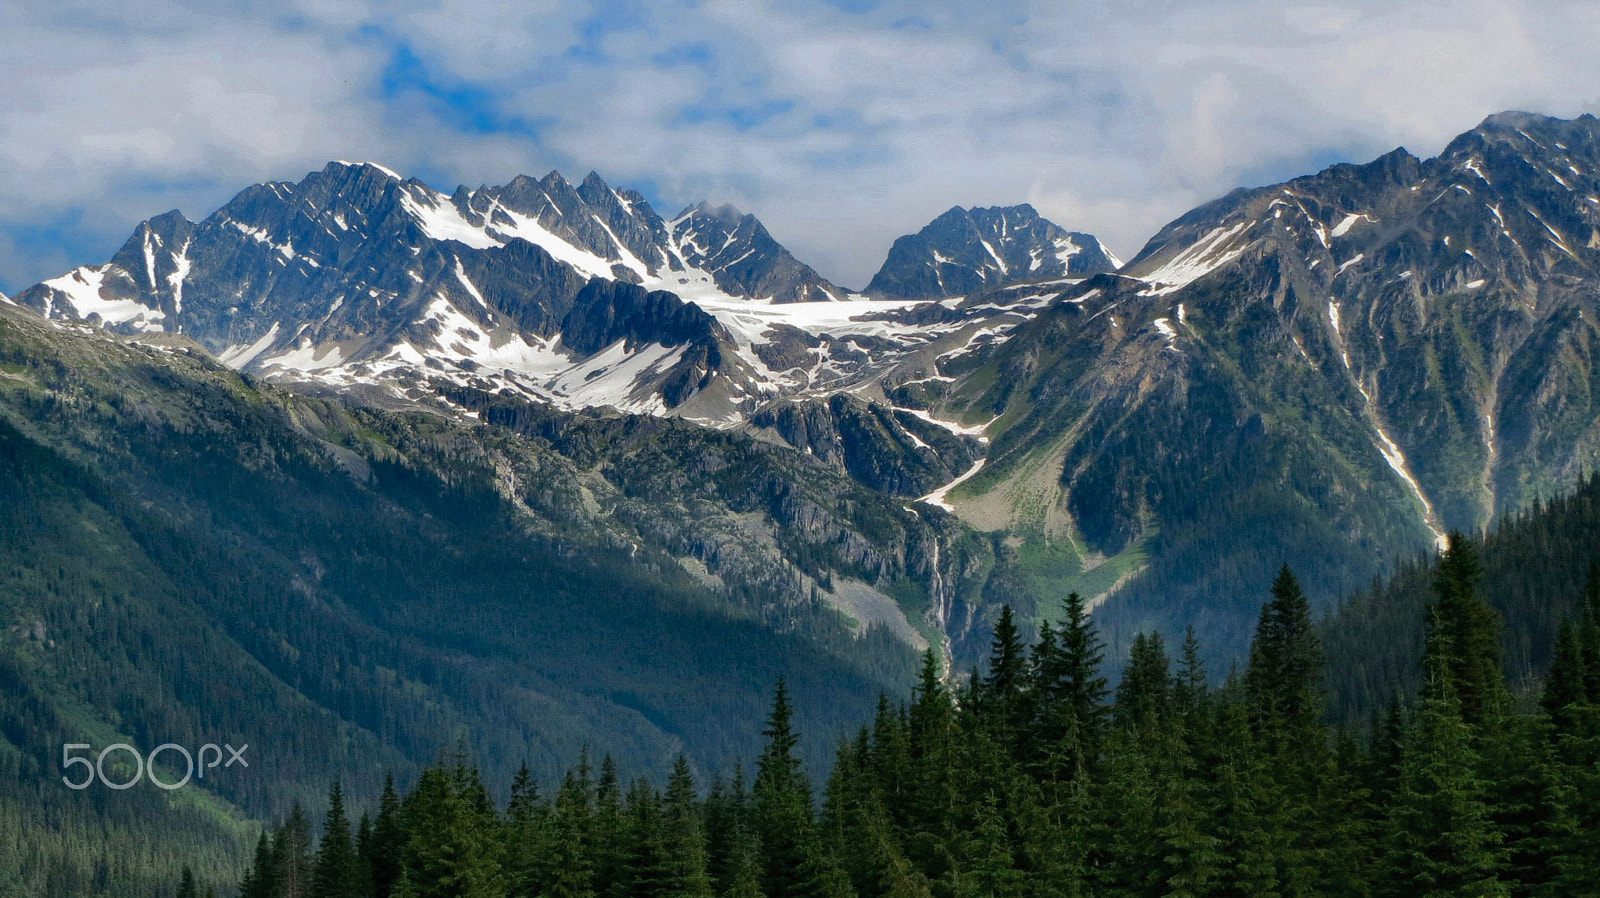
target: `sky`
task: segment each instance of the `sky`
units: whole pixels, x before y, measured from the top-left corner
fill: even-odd
[[[0,5],[0,290],[9,293],[78,265],[104,263],[140,220],[176,208],[199,220],[252,182],[298,179],[332,159],[376,161],[445,190],[559,170],[575,181],[593,169],[614,186],[638,189],[667,217],[694,201],[731,202],[757,215],[779,241],[834,282],[860,289],[877,269],[895,237],[914,231],[951,206],[1031,204],[1060,225],[1093,233],[1126,259],[1168,220],[1235,187],[1271,183],[1344,161],[1366,161],[1400,145],[1427,157],[1492,112],[1515,108],[1564,117],[1600,110],[1600,4],[1560,2],[1266,2],[1262,0],[1060,0],[1053,2],[875,2],[871,0],[467,0],[449,3],[318,0],[101,3],[29,0]]]

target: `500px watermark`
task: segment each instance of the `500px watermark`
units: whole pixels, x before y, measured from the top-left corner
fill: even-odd
[[[204,780],[207,770],[218,767],[249,766],[244,754],[249,746],[245,745],[236,749],[230,745],[203,744],[193,756],[186,747],[173,743],[164,743],[144,756],[133,746],[122,742],[103,747],[94,759],[72,754],[78,751],[93,751],[92,744],[63,744],[63,781],[70,789],[84,790],[96,781],[113,790],[129,789],[146,777],[159,788],[170,790],[184,786],[193,778]],[[164,753],[181,756],[186,767],[182,778],[173,782],[164,781],[156,775],[156,758]],[[134,763],[134,775],[119,783],[107,775],[106,762],[115,752],[127,753]],[[84,768],[82,781],[73,781],[70,769],[79,765]],[[113,769],[113,775],[124,775]],[[224,762],[224,748],[228,756]]]

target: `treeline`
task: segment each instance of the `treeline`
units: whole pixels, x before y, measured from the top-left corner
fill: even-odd
[[[1479,595],[1480,565],[1474,544],[1456,537],[1435,572],[1423,662],[1425,682],[1409,711],[1397,702],[1360,738],[1326,724],[1322,647],[1305,596],[1286,567],[1261,614],[1245,671],[1211,684],[1192,633],[1172,658],[1159,634],[1137,637],[1114,696],[1101,672],[1102,645],[1077,596],[1069,597],[1063,622],[1026,647],[1007,609],[996,630],[987,671],[952,689],[942,682],[931,652],[909,707],[881,703],[874,723],[840,745],[832,773],[819,795],[801,770],[788,693],[780,681],[752,783],[737,770],[701,795],[681,758],[663,792],[647,780],[624,783],[611,763],[577,765],[547,796],[526,773],[499,810],[474,768],[459,757],[429,768],[403,799],[390,787],[373,816],[363,815],[352,831],[338,786],[332,792],[320,842],[313,851],[310,821],[298,811],[261,842],[240,893],[246,898],[557,898],[847,898],[851,896],[1564,896],[1600,893],[1600,582],[1590,582],[1581,616],[1564,628],[1539,710],[1519,713],[1502,676],[1497,617]]]
[[[1600,473],[1586,476],[1569,495],[1534,503],[1530,509],[1507,515],[1476,542],[1484,570],[1479,592],[1503,621],[1503,668],[1515,694],[1531,704],[1551,663],[1561,623],[1578,612],[1600,541]],[[1351,595],[1320,624],[1329,659],[1329,689],[1333,720],[1360,723],[1387,707],[1394,695],[1415,695],[1423,682],[1427,608],[1432,599],[1437,558],[1430,556],[1399,565],[1393,575]]]

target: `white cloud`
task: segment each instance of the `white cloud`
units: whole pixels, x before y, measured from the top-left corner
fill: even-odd
[[[1596,108],[1600,63],[1585,37],[1600,32],[1600,11],[1588,4],[1556,2],[1293,3],[1239,0],[969,4],[886,2],[858,14],[819,4],[714,0],[660,4],[285,0],[264,6],[133,2],[106,10],[94,5],[0,9],[0,78],[8,87],[0,115],[0,283],[14,289],[58,271],[65,257],[28,229],[56,222],[70,252],[105,254],[139,219],[174,206],[203,216],[249,182],[296,177],[331,158],[375,158],[399,169],[477,184],[559,167],[576,177],[594,167],[614,183],[648,185],[668,214],[696,199],[732,200],[756,212],[795,253],[846,285],[864,284],[896,235],[916,229],[950,205],[1030,203],[1068,227],[1096,232],[1126,257],[1169,218],[1244,181],[1288,177],[1333,157],[1361,161],[1400,144],[1427,155],[1492,111],[1515,107],[1567,116]],[[410,69],[393,65],[402,46],[418,60]]]

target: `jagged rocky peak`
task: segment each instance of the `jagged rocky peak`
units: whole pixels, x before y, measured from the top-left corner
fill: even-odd
[[[160,308],[168,313],[175,313],[181,300],[176,298],[183,276],[185,249],[193,238],[195,226],[176,209],[142,222],[132,235],[112,258],[112,263],[129,277],[139,289],[150,292],[171,303],[163,301]]]
[[[729,204],[713,205],[703,202],[683,210],[670,224],[673,241],[689,267],[715,272],[717,286],[731,294],[771,299],[779,303],[841,300],[849,298],[846,291],[830,283],[809,266],[801,262],[773,238],[759,220]]]
[[[555,171],[541,179],[518,177],[502,187],[457,188],[451,195],[373,164],[333,162],[296,183],[270,182],[249,187],[197,224],[174,212],[143,222],[109,263],[81,268],[24,291],[17,302],[54,319],[84,321],[134,335],[182,332],[229,365],[275,379],[342,389],[379,387],[410,398],[431,396],[430,383],[513,389],[573,406],[613,405],[624,410],[662,412],[715,386],[716,399],[699,402],[720,419],[759,396],[758,368],[728,364],[719,342],[734,339],[689,301],[741,306],[744,299],[815,300],[845,295],[788,254],[753,216],[740,214],[678,222],[688,247],[638,192],[614,189],[593,172],[575,186]]]
[[[452,201],[465,220],[503,243],[519,238],[543,246],[590,274],[636,283],[684,268],[673,256],[664,222],[638,193],[613,190],[597,173],[591,172],[577,188],[554,170],[539,181],[522,175],[502,187],[480,187],[476,190],[459,189]]]
[[[326,281],[335,273],[365,299],[414,293],[430,257],[452,245],[492,252],[527,243],[541,251],[529,257],[525,247],[503,255],[497,268],[512,281],[519,275],[507,269],[511,258],[531,258],[540,270],[523,279],[537,285],[551,282],[547,262],[568,268],[577,284],[596,277],[670,290],[688,298],[772,298],[784,301],[832,299],[843,294],[783,249],[752,216],[743,216],[733,230],[739,239],[719,241],[714,252],[684,252],[665,220],[635,191],[614,189],[593,171],[576,186],[554,171],[538,180],[523,175],[500,187],[458,188],[448,195],[375,163],[331,162],[297,182],[270,182],[248,187],[189,234],[176,235],[174,222],[147,222],[108,266],[85,267],[28,291],[26,304],[53,317],[88,320],[130,333],[182,329],[204,340],[208,332],[225,347],[256,340],[275,323],[248,312],[275,305],[288,294],[328,293]],[[184,283],[192,300],[210,291],[237,320],[179,320]],[[187,318],[219,311],[194,304]],[[558,307],[576,291],[565,282],[566,294],[552,299]],[[197,239],[188,256],[176,248]],[[218,268],[227,283],[215,291]],[[562,308],[546,319],[558,322]]]
[[[1307,269],[1312,279],[1332,286],[1405,273],[1425,295],[1470,285],[1528,285],[1536,275],[1564,268],[1575,274],[1593,273],[1592,249],[1600,246],[1600,122],[1587,115],[1571,121],[1509,111],[1497,114],[1453,140],[1438,157],[1424,161],[1399,148],[1366,164],[1343,164],[1275,186],[1237,191],[1196,209],[1162,229],[1121,272],[1147,281],[1154,292],[1170,293],[1223,268],[1253,248],[1290,254],[1292,267]]]
[[[885,262],[866,289],[869,294],[900,298],[945,297],[974,293],[1023,282],[1082,277],[1116,269],[1121,263],[1098,239],[1086,233],[1071,232],[1040,216],[1030,204],[973,209],[955,206],[915,234],[896,239]]]
[[[227,220],[260,226],[272,223],[271,219],[288,220],[303,214],[307,219],[332,224],[334,231],[349,231],[352,216],[359,224],[408,193],[428,192],[428,188],[419,181],[403,179],[392,170],[374,163],[329,162],[322,170],[309,173],[299,182],[269,182],[246,188],[212,217],[222,216]]]
[[[1520,110],[1507,110],[1486,116],[1480,124],[1462,137],[1474,134],[1485,135],[1509,135],[1518,132],[1528,140],[1534,135],[1553,140],[1564,140],[1569,138],[1574,142],[1586,142],[1588,151],[1593,152],[1598,122],[1593,114],[1585,113],[1569,120]]]

